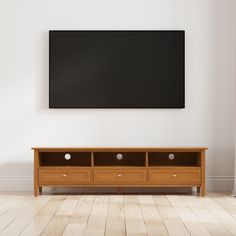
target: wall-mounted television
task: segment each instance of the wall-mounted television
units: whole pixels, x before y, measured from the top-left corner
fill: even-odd
[[[83,30],[78,31],[49,31],[49,107],[53,108],[185,108],[185,33],[182,29],[177,31],[137,30]]]

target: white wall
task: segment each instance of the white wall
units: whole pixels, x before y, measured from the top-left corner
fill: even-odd
[[[235,103],[236,39],[236,1],[230,0],[123,0],[116,1],[112,0],[61,0],[0,0],[0,140],[0,188],[4,190],[24,190],[32,188],[33,158],[32,146],[164,146],[191,146],[200,145],[210,147],[207,156],[207,179],[208,189],[224,190],[233,188],[234,138]],[[85,109],[48,109],[48,31],[53,29],[73,30],[86,29],[184,29],[186,33],[186,109],[116,109]]]

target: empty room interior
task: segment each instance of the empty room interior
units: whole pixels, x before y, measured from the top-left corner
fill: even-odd
[[[211,235],[215,236],[236,235],[236,31],[236,0],[230,0],[71,0],[21,0],[0,0],[0,148],[0,236],[30,236],[34,235],[53,236],[67,235],[100,236],[144,236],[167,235],[174,236],[195,235],[200,236]]]

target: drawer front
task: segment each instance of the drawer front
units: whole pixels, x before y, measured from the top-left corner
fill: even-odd
[[[135,183],[145,182],[146,180],[146,170],[142,169],[128,170],[123,168],[121,169],[100,169],[94,170],[94,180],[95,182],[112,183],[128,183],[130,182]]]
[[[149,181],[152,182],[157,182],[161,184],[187,184],[200,184],[201,182],[201,172],[200,168],[195,167],[197,168],[150,168],[149,171]]]
[[[44,169],[39,170],[39,183],[42,184],[72,184],[70,185],[77,184],[91,182],[91,171],[89,170],[72,170],[60,168],[61,169],[52,169],[48,170]]]

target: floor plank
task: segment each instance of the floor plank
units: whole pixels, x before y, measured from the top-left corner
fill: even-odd
[[[84,233],[87,223],[93,204],[95,197],[93,196],[82,196],[80,199],[79,203],[77,205],[74,212],[67,225],[63,233],[64,236],[75,235],[81,235]]]
[[[165,219],[164,222],[168,231],[169,235],[172,236],[183,236],[190,235],[184,225],[180,220],[173,219],[167,220],[169,219]]]
[[[105,233],[105,228],[107,215],[108,203],[108,195],[98,195],[100,196],[96,196],[87,224],[83,235],[86,236],[94,236],[94,235],[98,236],[102,235],[103,236]]]
[[[5,228],[19,215],[20,215],[26,211],[29,206],[33,203],[33,197],[29,198],[23,199],[22,200],[18,202],[18,204],[13,207],[12,207],[6,211],[1,215],[0,216],[0,231],[1,231]]]
[[[148,235],[147,232],[142,214],[139,202],[139,199],[137,195],[133,196],[124,196],[125,202],[124,206],[125,210],[125,216],[126,228],[126,232],[127,236],[135,236],[133,235],[141,236]]]
[[[43,231],[41,235],[44,236],[49,236],[47,235],[54,236],[58,236],[62,235],[66,227],[71,216],[72,216],[76,206],[77,205],[79,200],[70,199],[66,198],[63,202],[58,210],[47,226]]]
[[[139,198],[141,209],[145,225],[147,233],[151,236],[158,235],[168,235],[168,233],[165,224],[163,223],[159,212],[152,197],[147,195],[140,195]]]
[[[210,212],[210,211],[203,206],[197,197],[193,196],[186,196],[188,197],[183,197],[183,198],[186,203],[191,209],[196,216],[200,219],[201,223],[203,223],[206,228],[210,233],[210,234],[215,236],[228,235],[233,235],[213,216]]]
[[[40,235],[46,227],[55,214],[62,204],[65,198],[65,196],[55,196],[50,199],[40,213],[33,217],[32,221],[29,223],[20,235],[29,236],[29,235],[33,236]]]
[[[187,195],[94,195],[44,195],[36,198],[30,193],[0,193],[0,236],[7,236],[24,235],[31,236],[38,235],[47,236],[72,235],[98,236],[102,235],[111,236],[143,236],[166,235],[176,236],[193,235],[210,235],[219,236],[236,235],[236,199],[231,196],[227,193],[209,193],[206,197],[202,197]]]
[[[109,198],[109,202],[107,218],[106,227],[106,236],[125,236],[126,232],[125,225],[125,217],[124,206],[123,201],[124,203],[123,196],[120,196],[118,199],[116,196],[112,195]]]
[[[19,235],[23,230],[32,220],[44,207],[50,199],[52,197],[48,196],[42,196],[42,197],[34,199],[32,203],[25,211],[20,214],[5,228],[0,233],[1,236]]]
[[[183,206],[175,206],[174,208],[179,216],[180,216],[181,221],[182,221],[191,235],[195,235],[210,236],[210,234],[209,232],[206,228],[194,214],[189,207]]]

